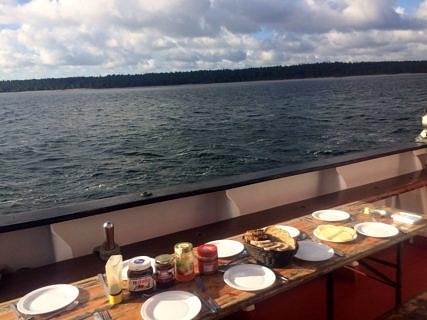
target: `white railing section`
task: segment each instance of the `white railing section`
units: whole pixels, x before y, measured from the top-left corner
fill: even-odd
[[[0,234],[0,257],[8,256],[7,265],[13,269],[38,266],[92,253],[93,248],[101,244],[104,236],[102,226],[104,222],[108,220],[114,223],[117,243],[122,246],[128,244],[223,220],[257,212],[295,202],[382,180],[422,169],[427,164],[427,149],[424,148],[328,169],[310,172],[257,183],[227,190],[182,198],[101,214],[40,227]],[[387,200],[391,205],[416,212],[427,212],[427,190],[423,188]]]

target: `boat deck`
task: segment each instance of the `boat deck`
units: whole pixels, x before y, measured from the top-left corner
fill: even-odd
[[[125,259],[142,254],[152,256],[162,252],[169,252],[174,243],[182,241],[190,241],[197,245],[213,239],[226,238],[243,232],[248,229],[259,227],[262,220],[262,225],[268,225],[298,217],[316,210],[333,207],[363,199],[368,202],[372,202],[385,199],[427,186],[427,172],[424,170],[359,187],[315,198],[294,203],[281,207],[241,217],[196,228],[122,247],[122,253]],[[98,273],[103,272],[105,264],[94,255],[90,255],[29,270],[21,270],[15,273],[7,275],[0,281],[0,301],[5,301],[21,296],[27,292],[42,286],[57,283],[65,283],[74,282],[80,279],[90,277]],[[325,279],[319,278],[290,291],[281,293],[258,305],[256,310],[263,310],[262,305],[274,302],[283,295],[290,297],[297,296],[311,291],[317,283],[321,283]],[[255,313],[246,313],[242,314],[238,313],[229,317],[252,317]],[[427,287],[427,282],[420,281],[421,290]],[[317,295],[324,294],[324,287],[321,292],[313,293]],[[311,316],[312,319],[322,319],[322,317]],[[268,308],[261,312],[264,317]],[[404,295],[404,300],[412,295],[408,296]],[[301,301],[299,308],[305,303]],[[410,260],[405,258],[405,263]],[[296,294],[297,290],[301,294]],[[339,294],[339,288],[336,293]]]

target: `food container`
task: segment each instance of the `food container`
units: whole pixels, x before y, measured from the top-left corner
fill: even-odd
[[[163,254],[155,257],[156,275],[156,285],[158,289],[163,289],[167,288],[171,286],[175,283],[175,278],[174,259],[173,255],[167,254]]]
[[[195,276],[194,267],[194,260],[193,247],[192,243],[186,242],[181,242],[174,245],[175,259],[175,274],[176,280],[182,282],[189,281],[193,280]]]
[[[197,256],[199,273],[202,275],[208,275],[216,273],[218,270],[218,260],[217,247],[212,244],[205,244],[197,247]]]
[[[129,265],[128,274],[128,281],[129,291],[131,295],[136,295],[144,293],[151,293],[155,288],[155,282],[153,274],[153,269],[151,265],[151,261],[145,257],[136,257],[130,261]]]
[[[245,242],[244,245],[247,252],[256,260],[262,264],[268,267],[272,267],[274,268],[279,267],[283,267],[291,263],[292,260],[298,249],[298,243],[294,250],[280,251],[274,251],[272,250],[268,251],[258,247]]]

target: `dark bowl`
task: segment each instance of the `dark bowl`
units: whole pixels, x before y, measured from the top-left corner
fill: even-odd
[[[298,249],[298,243],[296,243],[296,247],[294,250],[282,251],[268,251],[258,247],[245,242],[244,245],[248,253],[256,260],[260,263],[266,266],[275,268],[279,267],[283,267],[291,263],[293,258],[296,253]]]

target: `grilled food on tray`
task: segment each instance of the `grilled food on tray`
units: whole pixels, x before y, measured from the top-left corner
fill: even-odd
[[[243,238],[246,242],[250,244],[268,251],[286,251],[295,250],[296,246],[295,240],[291,237],[287,231],[281,229],[274,226],[270,226],[263,229],[258,229],[246,231],[243,236]]]

